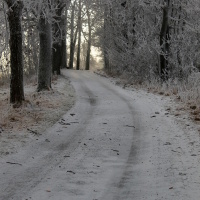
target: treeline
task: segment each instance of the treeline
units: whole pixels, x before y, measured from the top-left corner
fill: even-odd
[[[24,99],[23,78],[24,74],[28,76],[30,75],[37,74],[37,91],[48,90],[51,88],[51,78],[53,73],[60,74],[60,68],[73,68],[80,69],[81,63],[87,71],[90,69],[90,61],[92,61],[91,52],[91,47],[93,19],[91,19],[92,11],[92,2],[85,0],[76,0],[72,1],[68,0],[4,0],[0,2],[0,21],[2,26],[0,32],[0,80],[6,77],[10,77],[10,102],[12,103],[21,105]],[[86,50],[81,52],[82,49]]]
[[[101,36],[101,40],[103,44],[102,50],[103,52],[105,63],[105,69],[112,72],[113,71],[121,73],[125,72],[129,74],[135,82],[141,82],[147,80],[151,81],[152,78],[156,78],[163,82],[171,80],[186,80],[189,75],[193,72],[198,72],[200,68],[200,19],[200,1],[196,0],[134,0],[114,0],[110,1],[101,1],[101,3],[104,7],[104,35]]]
[[[11,77],[10,99],[11,103],[17,103],[21,104],[24,98],[23,85],[23,74],[37,74],[38,80],[37,91],[51,89],[51,77],[53,73],[60,74],[60,68],[72,68],[89,70],[91,64],[94,60],[91,54],[92,47],[97,47],[101,53],[104,63],[105,70],[109,72],[114,72],[118,74],[126,73],[133,82],[140,83],[147,81],[150,83],[156,80],[160,83],[175,83],[183,81],[192,83],[194,76],[196,82],[200,81],[197,76],[200,68],[200,42],[199,38],[200,28],[200,0],[194,0],[104,0],[6,0],[0,1],[0,20],[1,24],[0,35],[0,75]]]
[[[62,46],[63,37],[61,37],[63,30],[61,23],[65,23],[61,19],[62,17],[63,9],[69,7],[69,1],[63,1],[59,0],[49,1],[15,0],[5,0],[1,2],[1,20],[3,29],[1,30],[3,37],[1,37],[1,67],[2,75],[7,72],[10,77],[10,103],[21,105],[24,98],[24,94],[23,77],[24,73],[30,73],[37,70],[38,78],[38,82],[37,91],[46,90],[51,88],[51,75],[54,70],[59,71],[60,66],[66,63],[58,64],[52,61],[55,54]],[[62,60],[62,54],[59,54],[59,60]],[[8,72],[6,65],[10,65],[10,69]],[[24,70],[24,64],[26,67]]]

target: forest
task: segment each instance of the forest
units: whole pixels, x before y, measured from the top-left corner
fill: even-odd
[[[174,94],[178,94],[182,99],[187,101],[192,99],[198,102],[200,93],[199,89],[200,75],[199,71],[200,67],[200,42],[199,38],[200,28],[200,1],[194,0],[112,0],[1,0],[0,5],[0,19],[1,23],[0,38],[0,81],[2,85],[10,76],[10,102],[21,104],[24,99],[23,78],[24,76],[28,77],[33,75],[37,75],[37,91],[48,90],[51,86],[51,76],[55,73],[59,76],[61,68],[89,70],[92,67],[103,65],[106,72],[127,77],[127,82],[134,84],[145,84],[148,86],[152,85],[167,89]],[[98,61],[95,59],[98,55]]]
[[[200,0],[0,0],[0,161],[0,200],[133,200],[200,200],[200,61]]]

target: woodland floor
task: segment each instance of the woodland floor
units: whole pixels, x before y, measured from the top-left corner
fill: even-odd
[[[0,93],[0,157],[14,153],[18,152],[18,151],[22,146],[26,145],[27,141],[34,140],[45,131],[48,127],[52,126],[55,122],[59,120],[61,116],[67,112],[75,103],[75,92],[69,81],[61,76],[62,77],[54,77],[52,84],[52,91],[36,92],[36,81],[32,81],[25,85],[25,100],[21,108],[13,108],[9,103],[9,88],[5,86],[2,87]]]

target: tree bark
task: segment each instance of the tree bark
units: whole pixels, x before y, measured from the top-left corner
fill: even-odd
[[[69,8],[66,8],[65,13],[65,17],[61,19],[62,29],[62,34],[63,36],[61,46],[61,51],[62,57],[61,64],[61,68],[67,68],[67,41],[66,43],[67,35],[67,29],[66,31],[67,25],[67,9]]]
[[[70,54],[69,65],[69,69],[73,69],[74,55],[74,23],[75,7],[75,2],[76,4],[75,0],[73,6],[72,4],[71,19],[71,25],[70,29],[71,27],[70,42]]]
[[[79,0],[79,5],[78,20],[78,40],[77,55],[77,59],[76,70],[79,70],[80,68],[80,58],[81,44],[81,33],[82,29],[81,16],[81,0]]]
[[[53,34],[54,42],[53,40],[52,58],[52,70],[53,74],[55,71],[57,75],[60,75],[60,71],[62,59],[62,55],[61,51],[62,47],[62,38],[61,21],[61,17],[62,11],[64,7],[61,2],[60,0],[54,2],[54,7],[56,8],[54,20],[55,21],[52,26],[53,28]]]
[[[10,32],[10,64],[11,68],[10,85],[10,103],[15,104],[17,104],[21,105],[23,100],[24,100],[24,96],[23,75],[23,65],[22,44],[22,34],[21,19],[23,4],[23,2],[19,0],[18,1],[12,0],[6,0],[9,9],[8,12],[8,17]]]
[[[160,41],[161,51],[162,51],[160,55],[160,76],[163,81],[166,81],[168,78],[169,68],[168,64],[169,46],[169,6],[170,0],[165,0],[165,4],[166,4],[163,8],[163,16],[162,25],[160,33]]]
[[[50,90],[51,86],[51,79],[52,61],[52,40],[51,23],[47,20],[43,14],[40,15],[39,24],[39,30],[40,48],[39,59],[38,78],[38,86],[37,90],[38,92],[44,90]]]
[[[90,62],[91,48],[91,42],[92,32],[91,21],[90,16],[89,9],[87,9],[88,24],[89,33],[88,40],[87,54],[86,59],[86,65],[85,70],[89,70],[90,68]]]
[[[110,22],[109,20],[111,16],[110,15],[109,8],[107,4],[105,5],[104,16],[104,34],[103,47],[104,63],[104,67],[106,71],[111,71],[110,62],[108,61],[110,61],[108,49],[108,42],[111,42],[109,41],[110,37],[110,34],[108,30],[109,30],[110,26]]]

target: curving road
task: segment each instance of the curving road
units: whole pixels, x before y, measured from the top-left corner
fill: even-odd
[[[68,112],[60,121],[46,131],[38,140],[22,150],[18,154],[8,156],[5,160],[0,162],[0,200],[7,200],[116,200],[140,200],[144,199],[148,200],[165,199],[173,200],[187,199],[187,192],[181,186],[183,180],[174,176],[174,168],[172,168],[176,163],[173,158],[170,147],[162,146],[164,142],[169,141],[170,133],[178,129],[165,114],[163,109],[158,105],[160,100],[139,92],[124,90],[109,82],[106,78],[100,77],[90,72],[68,70],[64,70],[62,74],[70,79],[76,91],[77,97],[77,101],[75,107]],[[8,164],[7,161],[18,164]],[[159,112],[159,116],[154,114]],[[175,187],[175,185],[180,185],[180,187]]]

